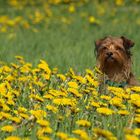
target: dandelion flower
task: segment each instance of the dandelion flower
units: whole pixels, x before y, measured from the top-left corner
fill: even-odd
[[[6,140],[21,140],[21,138],[16,136],[10,136],[5,139]]]
[[[40,119],[36,121],[38,122],[37,123],[41,126],[49,126],[51,124],[46,120]]]
[[[139,138],[137,136],[128,134],[126,135],[125,136],[125,140],[139,140]]]
[[[133,131],[134,134],[140,136],[140,128],[135,128]]]
[[[14,127],[10,125],[5,125],[7,126],[4,126],[0,129],[3,131],[7,132],[11,132],[15,131],[15,128]]]
[[[126,110],[119,110],[118,113],[119,114],[124,116],[125,115],[129,115],[130,113]]]
[[[71,131],[75,134],[79,135],[81,138],[81,139],[85,140],[89,140],[89,137],[87,133],[83,130],[78,129],[76,130]]]
[[[66,133],[62,132],[57,132],[57,134],[56,135],[63,140],[65,140],[69,137],[68,136]]]
[[[89,121],[85,120],[80,120],[76,121],[76,124],[80,125],[78,126],[90,127],[91,125],[91,123]]]
[[[97,107],[96,111],[101,114],[106,115],[111,115],[115,112],[114,111],[108,108],[102,107],[98,108]]]
[[[69,87],[77,89],[78,88],[78,84],[75,82],[68,82],[68,85]]]
[[[97,136],[101,136],[108,139],[117,140],[117,138],[115,138],[115,137],[110,131],[98,128],[94,128],[93,131]]]

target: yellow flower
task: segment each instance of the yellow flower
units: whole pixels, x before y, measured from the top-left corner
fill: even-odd
[[[11,132],[15,131],[16,130],[13,126],[9,125],[5,126],[4,125],[1,129],[2,131]]]
[[[49,96],[50,94],[56,97],[60,96],[63,97],[63,96],[66,97],[67,95],[67,91],[61,90],[63,91],[55,90],[50,90],[49,92]]]
[[[58,73],[58,67],[57,69],[56,67],[52,69],[52,74],[54,74],[54,75]]]
[[[81,76],[73,76],[74,80],[75,79],[82,84],[85,84],[86,83],[86,79]]]
[[[76,125],[77,124],[80,126],[90,127],[91,125],[91,123],[89,121],[85,120],[80,120],[76,121]]]
[[[33,20],[34,25],[35,24],[38,24],[39,23],[43,20],[44,16],[39,10],[36,10],[35,13]]]
[[[100,24],[100,21],[98,20],[93,16],[89,16],[88,20],[90,24]]]
[[[123,115],[129,115],[130,113],[126,110],[120,110],[119,109],[118,114]]]
[[[74,5],[70,5],[68,9],[68,10],[70,13],[74,13],[75,11],[75,6]]]
[[[50,74],[44,74],[43,72],[42,77],[46,80],[50,80],[51,77]]]
[[[83,130],[78,129],[71,132],[74,132],[72,133],[79,135],[80,136],[82,140],[89,140],[90,139],[87,133]]]
[[[25,59],[21,56],[16,56],[14,57],[18,60],[23,60]]]
[[[51,134],[52,133],[52,129],[49,127],[44,127],[37,130],[37,136],[43,136],[45,134],[43,133]]]
[[[129,97],[131,98],[131,103],[136,106],[139,107],[140,107],[140,95],[138,94],[133,94]]]
[[[48,73],[46,74],[51,74],[51,71],[48,65],[45,61],[41,60],[40,59],[40,64],[38,64],[38,68],[39,68],[45,71],[46,72]]]
[[[15,101],[14,103],[13,99],[8,99],[7,104],[10,105],[15,105]]]
[[[133,132],[135,135],[139,135],[140,137],[140,128],[135,128],[133,131]]]
[[[86,79],[87,79],[89,83],[96,87],[98,87],[99,84],[100,83],[88,75],[86,75]]]
[[[58,110],[55,106],[49,105],[47,105],[46,108],[51,111],[55,113],[59,111]]]
[[[38,121],[37,119],[37,123],[42,126],[49,126],[50,124],[47,120],[39,119]]]
[[[53,140],[47,136],[41,136],[37,139],[42,140]]]
[[[131,101],[132,104],[138,107],[140,107],[140,100],[134,100],[136,101]]]
[[[110,104],[118,107],[122,107],[122,99],[117,97],[113,97],[110,101]]]
[[[0,28],[0,32],[4,33],[7,32],[8,28],[7,30],[8,27],[5,25],[4,27],[4,25]]]
[[[68,106],[66,105],[71,106],[75,106],[76,102],[76,100],[75,99],[63,98],[57,98],[53,100],[53,103],[57,105],[63,105],[66,106],[64,105]]]
[[[38,101],[43,102],[44,102],[44,99],[38,95],[36,94],[32,94],[28,97],[36,100]]]
[[[92,101],[91,104],[93,107],[100,107],[100,104],[98,102]]]
[[[69,92],[76,96],[77,97],[82,97],[82,94],[79,93],[77,89],[72,88],[68,88],[68,92]]]
[[[69,73],[71,77],[72,75],[72,77],[75,76],[75,73],[73,69],[71,68],[70,67],[69,71],[68,75]]]
[[[96,19],[95,21],[95,17],[91,16],[89,18],[89,22],[91,23],[95,23]]]
[[[31,71],[30,67],[29,66],[25,64],[25,66],[24,64],[21,68],[20,66],[20,72],[25,73],[27,73]]]
[[[62,1],[60,0],[49,0],[50,3],[54,4],[58,4]]]
[[[118,92],[119,92],[119,94],[126,92],[124,90],[124,89],[118,87],[114,87],[108,86],[108,90],[115,93]]]
[[[27,109],[23,107],[18,107],[18,111],[19,113],[23,113],[27,112]]]
[[[16,123],[20,123],[21,121],[22,120],[18,117],[10,117],[9,119]]]
[[[98,128],[94,128],[93,131],[97,136],[100,136],[106,138],[110,140],[117,140],[117,138],[115,138],[115,137],[110,131]]]
[[[1,83],[0,86],[0,90],[1,88],[0,94],[5,95],[6,91],[7,91],[6,84],[5,83]]]
[[[12,117],[12,115],[8,113],[2,112],[0,112],[0,115],[5,118],[8,119]]]
[[[135,109],[136,113],[140,113],[140,109],[136,109],[136,111]]]
[[[133,101],[137,100],[140,100],[140,95],[138,94],[131,94],[131,97],[130,95],[131,100],[135,100]]]
[[[68,138],[65,140],[80,140],[77,138],[71,137],[73,138]]]
[[[39,136],[39,140],[52,140],[52,139],[46,136]]]
[[[78,84],[75,82],[68,82],[68,86],[71,88],[73,88],[77,89],[78,88]]]
[[[29,119],[29,116],[28,115],[24,113],[20,113],[19,115],[23,118],[25,119]]]
[[[11,82],[15,79],[14,76],[10,75],[9,75],[4,79],[6,80],[10,82]]]
[[[112,98],[109,96],[105,95],[101,95],[100,98],[106,100],[110,100]]]
[[[124,0],[117,0],[115,1],[116,5],[120,6],[124,4]]]
[[[94,76],[93,71],[89,69],[86,69],[86,73],[93,78]]]
[[[1,106],[3,107],[3,111],[9,111],[10,109],[8,105],[4,104]]]
[[[68,136],[66,133],[62,132],[57,132],[57,134],[56,135],[63,140],[65,140],[69,137]]]
[[[35,117],[38,119],[42,119],[42,118],[46,117],[47,113],[45,111],[41,110],[31,110],[30,113]]]
[[[21,138],[16,136],[10,136],[5,139],[6,140],[21,140]]]
[[[140,124],[140,117],[135,117],[134,120],[135,122]]]
[[[134,86],[130,88],[132,91],[136,92],[140,92],[140,86]]]
[[[20,64],[25,64],[24,58],[21,56],[15,56],[15,57],[18,61]]]
[[[51,95],[47,93],[43,96],[43,98],[48,99],[52,99],[55,98]]]
[[[57,74],[58,79],[59,78],[64,82],[66,79],[66,77],[62,74]]]
[[[108,108],[102,107],[98,108],[97,107],[96,111],[101,114],[106,115],[111,115],[115,112],[114,111]]]
[[[125,136],[125,140],[139,140],[139,138],[137,136],[128,134],[126,135]]]

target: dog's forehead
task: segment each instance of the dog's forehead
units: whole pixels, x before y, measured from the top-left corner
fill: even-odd
[[[112,45],[110,44],[114,45],[123,46],[123,40],[121,38],[115,37],[108,37],[104,39],[103,44],[106,45]]]

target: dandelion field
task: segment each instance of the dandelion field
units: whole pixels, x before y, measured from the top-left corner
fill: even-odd
[[[123,88],[107,86],[101,93],[99,90],[99,85],[98,74],[102,74],[95,66],[94,41],[107,35],[114,35],[119,36],[124,35],[135,41],[136,46],[133,49],[133,70],[136,75],[140,76],[139,67],[139,34],[140,18],[139,14],[140,10],[140,0],[130,0],[126,1],[122,0],[110,0],[106,1],[98,0],[37,0],[39,1],[31,0],[1,0],[0,3],[0,66],[0,139],[9,140],[98,140],[138,140],[140,136],[140,87],[131,87]]]
[[[99,72],[95,67],[94,71],[87,69],[84,75],[76,75],[72,68],[65,74],[59,74],[57,68],[50,69],[49,65],[45,61],[41,60],[37,67],[33,68],[31,64],[24,61],[23,57],[16,56],[18,63],[13,63],[9,66],[2,64],[0,70],[1,75],[0,80],[1,81],[0,88],[1,89],[0,96],[1,96],[0,103],[1,110],[0,114],[1,128],[0,126],[1,139],[9,139],[7,140],[16,139],[40,139],[47,140],[51,139],[74,140],[107,139],[111,140],[122,139],[138,139],[140,132],[139,124],[140,122],[140,108],[140,87],[133,87],[124,89],[115,87],[108,87],[107,94],[98,92],[98,80],[95,74]]]

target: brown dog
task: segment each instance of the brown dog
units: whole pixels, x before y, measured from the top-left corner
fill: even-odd
[[[120,83],[123,83],[123,87],[126,85],[138,85],[138,82],[136,81],[134,76],[131,70],[131,65],[132,65],[130,48],[134,46],[134,42],[124,37],[125,36],[119,37],[114,37],[108,36],[110,37],[106,37],[95,42],[95,49],[97,56],[97,66],[101,72],[105,74],[107,77],[105,82],[109,82],[107,81],[118,83],[121,85]]]

